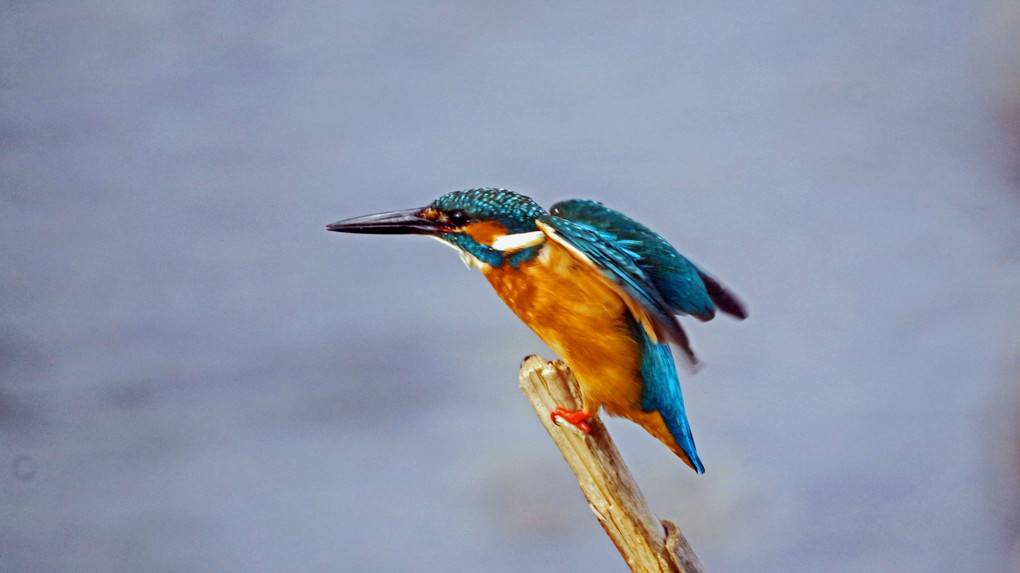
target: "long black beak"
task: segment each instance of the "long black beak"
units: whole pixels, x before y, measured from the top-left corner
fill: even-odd
[[[425,208],[417,208],[369,215],[347,219],[327,225],[326,229],[330,231],[353,233],[378,234],[405,234],[438,235],[442,228],[434,222],[419,216]]]

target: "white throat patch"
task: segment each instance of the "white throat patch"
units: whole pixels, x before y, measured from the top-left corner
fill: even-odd
[[[489,267],[489,265],[476,258],[475,256],[457,246],[442,239],[436,236],[429,235],[429,238],[434,239],[456,251],[468,269],[474,267],[484,271],[484,267]]]

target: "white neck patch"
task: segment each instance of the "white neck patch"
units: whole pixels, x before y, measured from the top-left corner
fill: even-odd
[[[544,243],[546,235],[541,231],[534,231],[529,232],[503,235],[496,237],[491,246],[497,250],[505,252],[512,252]]]

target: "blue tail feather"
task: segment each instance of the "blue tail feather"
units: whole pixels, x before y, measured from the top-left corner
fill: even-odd
[[[641,366],[643,385],[641,400],[642,409],[647,412],[658,411],[662,416],[667,428],[687,456],[697,473],[704,473],[705,469],[698,455],[686,414],[682,394],[674,361],[668,344],[653,344],[643,329],[638,324],[637,334],[644,350]]]

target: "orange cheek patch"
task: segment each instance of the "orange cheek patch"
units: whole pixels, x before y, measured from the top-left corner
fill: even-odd
[[[491,221],[475,223],[464,226],[462,230],[479,243],[491,246],[494,240],[498,237],[506,234],[507,230],[504,226],[497,222]]]

